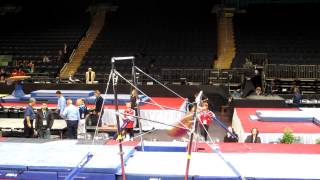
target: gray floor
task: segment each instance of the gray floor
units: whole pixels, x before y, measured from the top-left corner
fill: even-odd
[[[155,140],[160,141],[167,141],[180,140],[183,138],[176,138],[176,139],[168,135],[166,130],[156,130],[149,134],[146,134],[144,137],[145,140],[151,141]],[[210,127],[209,129],[209,133],[213,140],[215,141],[219,140],[218,141],[222,142],[225,135],[225,130],[218,125],[217,123],[213,123]],[[221,116],[219,112],[215,112],[215,113],[221,121],[223,123],[227,126],[231,125],[231,118],[226,115]]]

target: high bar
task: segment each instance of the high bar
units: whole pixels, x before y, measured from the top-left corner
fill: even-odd
[[[116,61],[127,60],[131,60],[135,58],[134,56],[126,56],[124,57],[112,57],[111,61],[113,62]]]

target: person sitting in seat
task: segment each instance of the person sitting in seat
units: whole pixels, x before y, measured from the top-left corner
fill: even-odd
[[[6,72],[4,68],[1,68],[0,73],[0,81],[5,81],[5,80],[7,76]]]
[[[69,73],[69,76],[68,83],[78,83],[81,81],[79,79],[75,78],[73,74],[75,73],[72,71]]]
[[[25,76],[26,74],[23,70],[22,68],[19,68],[17,72],[17,75],[15,76]]]
[[[93,84],[95,80],[95,73],[96,72],[92,71],[92,68],[88,68],[88,71],[86,73],[86,78],[85,76],[86,80],[86,84]]]
[[[233,128],[230,126],[228,127],[228,131],[224,138],[224,142],[238,142],[238,136],[235,132]]]
[[[251,131],[251,135],[247,136],[247,139],[246,137],[245,143],[261,143],[261,140],[259,136],[258,137],[259,133],[259,132],[257,128],[253,128]]]
[[[42,60],[44,64],[49,63],[50,63],[50,60],[48,56],[46,55],[44,55],[43,58],[43,60]]]
[[[261,87],[258,87],[255,89],[255,93],[254,91],[253,95],[260,96],[262,95],[262,91]]]

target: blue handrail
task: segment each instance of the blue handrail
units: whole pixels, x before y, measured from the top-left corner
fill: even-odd
[[[75,176],[79,174],[85,165],[92,159],[93,155],[92,153],[88,152],[85,156],[79,163],[68,175],[65,179],[66,180],[72,180]]]

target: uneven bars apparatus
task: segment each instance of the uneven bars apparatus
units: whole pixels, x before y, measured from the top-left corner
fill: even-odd
[[[133,65],[132,67],[132,71],[133,81],[134,86],[136,86],[136,80],[134,67],[134,61],[135,57],[133,56],[129,56],[125,57],[112,57],[111,60],[112,71],[111,69],[112,76],[113,92],[114,92],[115,106],[116,117],[117,125],[118,136],[117,139],[119,142],[119,152],[121,163],[122,176],[122,180],[126,180],[125,169],[125,167],[123,155],[123,148],[122,143],[123,139],[121,131],[119,113],[118,99],[117,88],[118,80],[118,76],[116,72],[115,63],[117,61],[124,61],[131,60]],[[140,123],[139,123],[139,129],[141,134],[142,132],[142,128]],[[144,137],[140,136],[141,140],[141,144],[143,148],[143,138]],[[138,105],[137,103],[137,109],[139,113]],[[140,121],[138,118],[138,122],[141,122]]]
[[[135,88],[136,86],[137,88],[137,81],[135,67],[135,57],[133,56],[125,56],[123,57],[112,57],[111,61],[113,69],[114,67],[115,69],[115,62],[118,61],[124,61],[131,60],[132,64],[132,82]],[[139,125],[139,132],[141,135],[142,131],[142,125],[139,118],[136,118],[137,122]],[[144,144],[143,137],[140,137],[142,151],[144,151]],[[137,104],[137,116],[140,117],[140,112],[139,103],[135,103]],[[114,73],[113,70],[112,73]]]

